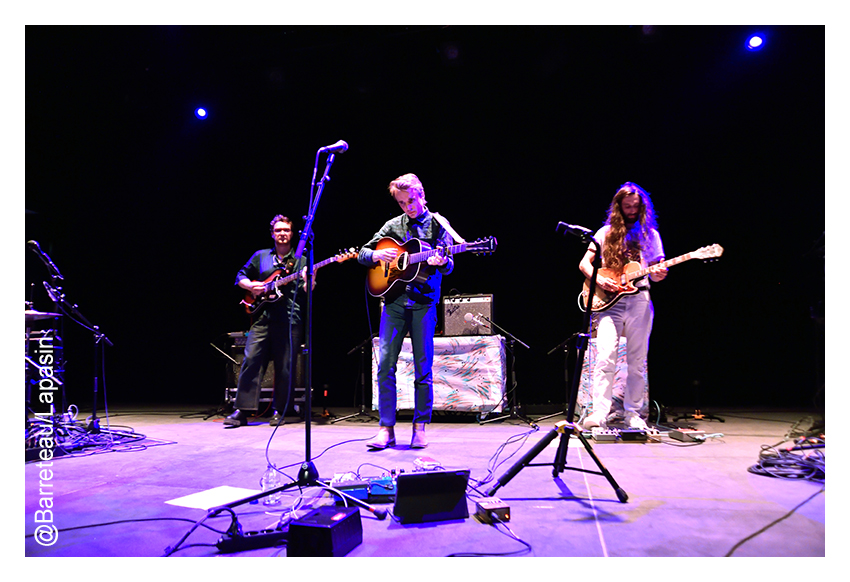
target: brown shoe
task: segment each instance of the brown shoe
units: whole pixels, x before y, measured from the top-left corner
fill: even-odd
[[[370,442],[369,440],[366,444],[367,448],[375,450],[381,450],[386,448],[395,446],[396,442],[394,434],[394,427],[385,427],[381,426],[378,433]]]
[[[413,430],[411,443],[410,448],[420,449],[428,446],[428,442],[425,435],[425,423],[413,423]]]

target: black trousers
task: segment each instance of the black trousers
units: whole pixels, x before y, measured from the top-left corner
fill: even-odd
[[[249,330],[242,363],[238,380],[235,407],[241,410],[255,411],[259,409],[262,379],[269,362],[274,362],[274,385],[273,408],[280,413],[284,414],[291,392],[291,365],[301,347],[303,332],[301,325],[294,323],[290,326],[287,319],[271,317],[268,313],[263,313]]]

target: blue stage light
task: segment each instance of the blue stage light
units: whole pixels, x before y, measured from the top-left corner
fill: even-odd
[[[197,118],[202,120],[207,118],[208,116],[208,112],[206,108],[200,107],[195,109],[195,115]]]
[[[746,46],[748,50],[752,51],[756,51],[762,49],[765,43],[765,39],[763,35],[756,34],[748,38]]]

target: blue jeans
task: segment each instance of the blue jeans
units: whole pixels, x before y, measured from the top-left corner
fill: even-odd
[[[394,426],[396,422],[397,393],[396,380],[397,363],[405,335],[409,332],[411,338],[414,366],[414,423],[427,423],[431,421],[433,401],[433,382],[432,369],[434,354],[434,338],[437,316],[436,304],[408,309],[393,303],[385,303],[381,313],[378,369],[377,375],[380,424],[387,427]]]

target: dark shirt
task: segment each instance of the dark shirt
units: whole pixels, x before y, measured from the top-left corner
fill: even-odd
[[[279,262],[274,248],[259,250],[253,254],[249,260],[238,272],[236,278],[236,285],[241,280],[246,278],[252,281],[264,281],[279,269],[284,270],[290,259],[294,258],[295,248],[291,249],[282,262]],[[306,300],[306,293],[303,288],[303,280],[299,279],[282,287],[283,297],[273,302],[267,302],[262,309],[273,320],[287,321],[292,304],[294,294],[296,299],[293,314],[293,323],[300,323]],[[306,264],[306,258],[302,256],[291,271],[287,274],[301,271]]]
[[[452,237],[426,209],[418,218],[412,219],[403,214],[387,221],[361,249],[357,261],[364,265],[373,266],[372,254],[380,240],[385,237],[391,237],[403,244],[413,238],[420,239],[432,248],[440,246],[450,246],[455,243]],[[442,277],[452,272],[454,265],[453,257],[449,257],[446,265],[436,268],[429,265],[424,265],[430,274],[427,280],[421,284],[411,283],[406,286],[405,291],[392,301],[405,307],[425,306],[440,302],[440,288]]]

